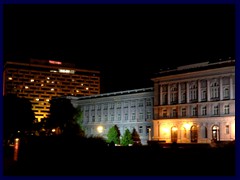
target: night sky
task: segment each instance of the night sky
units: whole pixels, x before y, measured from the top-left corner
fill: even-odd
[[[219,4],[211,5],[163,5],[159,4],[151,5],[142,5],[138,4],[132,5],[66,5],[26,5],[4,5],[4,60],[25,61],[30,58],[49,59],[75,63],[77,67],[100,70],[102,75],[101,79],[102,93],[149,87],[153,86],[151,79],[154,73],[165,68],[171,68],[181,65],[198,62],[207,61],[213,61],[221,59],[235,58],[235,16],[234,5]]]

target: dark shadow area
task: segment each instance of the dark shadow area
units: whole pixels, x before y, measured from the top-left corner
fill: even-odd
[[[47,176],[51,175],[56,176],[138,176],[192,176],[235,176],[235,145],[230,145],[222,147],[212,148],[210,145],[203,148],[196,148],[188,146],[180,148],[182,146],[176,146],[173,148],[169,144],[169,148],[165,148],[154,146],[109,146],[105,141],[100,138],[67,137],[61,136],[37,137],[32,136],[21,140],[19,150],[18,159],[15,163],[9,164],[5,160],[4,171],[4,175],[9,176]],[[10,158],[12,153],[9,149],[4,152],[4,158]]]

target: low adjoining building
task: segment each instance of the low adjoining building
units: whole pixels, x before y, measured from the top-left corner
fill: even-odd
[[[152,137],[151,133],[153,114],[153,87],[149,88],[146,88],[130,90],[103,94],[80,97],[67,96],[64,98],[70,99],[74,107],[81,107],[83,115],[83,126],[85,130],[85,134],[88,136],[101,136],[107,138],[108,131],[113,125],[117,125],[120,131],[120,133],[122,136],[127,128],[132,132],[134,128],[139,135],[141,140],[141,144],[146,145],[148,140]]]

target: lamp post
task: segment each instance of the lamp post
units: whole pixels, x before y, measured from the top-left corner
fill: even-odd
[[[148,138],[150,142],[151,140],[151,128],[149,128]]]

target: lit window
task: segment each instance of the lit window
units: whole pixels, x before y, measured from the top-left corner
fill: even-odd
[[[34,82],[34,79],[29,80],[32,82]]]
[[[36,97],[36,101],[39,101],[38,97],[37,99]]]
[[[8,80],[12,80],[12,77],[9,77]]]
[[[86,91],[87,90],[90,88],[86,87]]]
[[[53,83],[54,83],[54,81],[50,82]]]
[[[51,91],[54,91],[54,88],[51,88]]]
[[[48,76],[47,79],[50,79]]]
[[[49,102],[49,99],[46,99],[47,102]]]
[[[30,87],[26,86],[25,85],[25,89],[28,89]]]
[[[44,86],[44,84],[41,84],[41,86]]]

